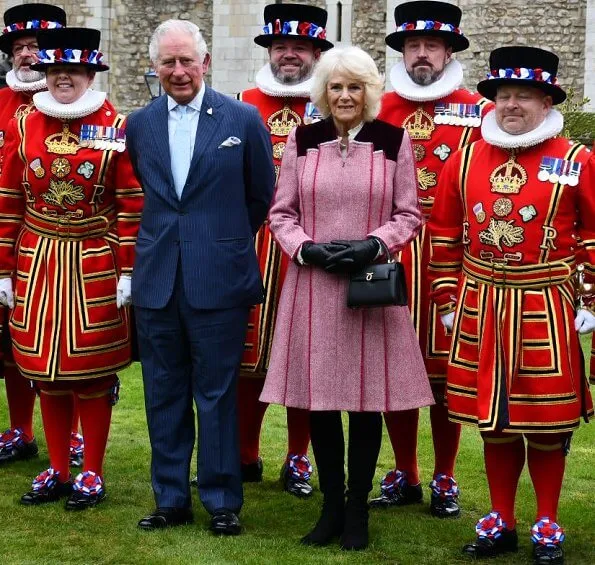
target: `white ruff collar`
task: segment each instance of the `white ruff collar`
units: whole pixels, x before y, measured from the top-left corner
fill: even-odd
[[[283,84],[276,81],[273,74],[269,63],[268,63],[258,71],[255,77],[255,83],[258,89],[269,96],[278,97],[293,97],[310,98],[310,92],[312,84],[312,77],[300,83],[294,84]]]
[[[103,104],[106,98],[106,93],[104,92],[88,89],[84,95],[73,103],[65,104],[60,103],[54,99],[52,95],[47,91],[36,93],[33,97],[33,101],[38,111],[48,116],[61,119],[73,119],[83,117],[93,113],[99,109]]]
[[[547,115],[544,121],[535,129],[524,134],[514,135],[505,132],[497,125],[495,117],[495,110],[490,111],[482,120],[481,132],[484,140],[490,144],[505,149],[525,148],[532,147],[558,135],[562,131],[564,123],[562,114],[558,111],[552,108]]]
[[[389,77],[392,86],[396,93],[408,100],[416,102],[422,102],[436,100],[443,98],[451,94],[460,87],[463,81],[463,69],[461,64],[456,60],[452,59],[446,66],[442,76],[435,82],[426,86],[422,86],[415,83],[410,77],[407,72],[403,61],[398,62],[391,68]]]
[[[31,82],[24,82],[19,80],[16,75],[14,68],[6,74],[6,83],[8,87],[12,90],[16,92],[36,92],[47,88],[46,83],[45,77],[39,80]]]

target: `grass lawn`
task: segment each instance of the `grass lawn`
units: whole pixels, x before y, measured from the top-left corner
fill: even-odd
[[[285,449],[284,409],[272,406],[267,413],[262,441],[262,454],[265,465],[264,483],[246,485],[242,518],[246,532],[237,538],[215,538],[207,532],[208,517],[195,496],[195,524],[165,531],[144,532],[137,529],[136,522],[154,507],[149,476],[150,451],[144,413],[140,367],[136,364],[122,374],[121,400],[115,409],[105,471],[108,498],[101,506],[83,513],[66,513],[60,503],[34,508],[21,507],[17,501],[28,489],[35,474],[49,465],[38,411],[35,418],[40,455],[37,460],[0,467],[0,522],[3,526],[0,538],[0,564],[109,563],[152,564],[201,563],[352,563],[441,564],[470,563],[460,552],[461,545],[473,539],[475,520],[489,509],[489,500],[483,467],[481,442],[474,428],[465,428],[459,457],[457,477],[462,490],[462,515],[458,520],[442,521],[430,517],[428,504],[371,513],[371,547],[363,553],[341,552],[336,545],[322,549],[300,547],[298,540],[316,520],[321,500],[318,490],[310,500],[298,500],[282,492],[276,479]],[[575,435],[569,457],[559,520],[567,529],[566,556],[568,565],[595,564],[595,425],[582,426]],[[521,480],[518,501],[520,552],[510,557],[490,560],[489,564],[531,564],[528,528],[533,522],[535,507],[533,493],[526,469]],[[420,462],[423,482],[431,480],[432,461],[427,410],[423,411],[420,436]],[[376,480],[393,464],[389,441],[383,442]],[[0,381],[0,425],[4,430],[8,425],[3,381]]]

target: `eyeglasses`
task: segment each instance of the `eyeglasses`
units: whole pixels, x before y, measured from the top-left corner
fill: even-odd
[[[36,41],[31,41],[33,42],[22,44],[14,44],[12,48],[12,52],[13,56],[21,55],[26,47],[30,53],[36,53],[40,50]]]

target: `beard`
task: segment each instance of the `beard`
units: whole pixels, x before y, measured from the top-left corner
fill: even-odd
[[[435,82],[442,76],[443,70],[438,71],[428,66],[416,66],[410,71],[406,71],[414,83],[421,86],[427,86]]]
[[[272,73],[277,82],[287,85],[298,84],[306,80],[311,76],[313,68],[313,64],[302,63],[297,74],[289,75],[284,74],[279,64],[271,62],[270,64]]]
[[[15,70],[15,74],[18,80],[22,82],[29,83],[41,80],[46,77],[44,72],[37,71],[30,69],[21,69],[23,68]]]

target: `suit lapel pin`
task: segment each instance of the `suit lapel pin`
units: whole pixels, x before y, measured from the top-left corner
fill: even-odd
[[[208,108],[206,111],[206,112],[208,115],[212,115],[213,113],[213,112],[212,108]]]

